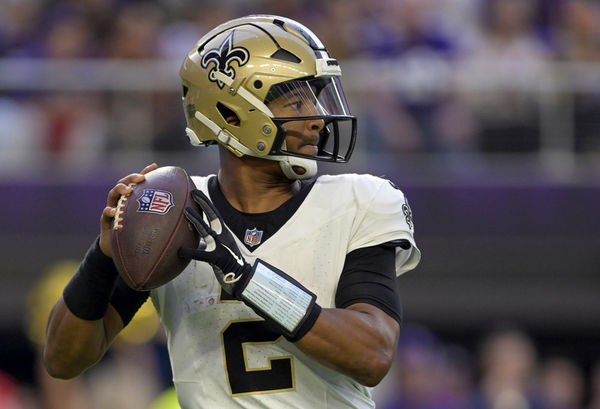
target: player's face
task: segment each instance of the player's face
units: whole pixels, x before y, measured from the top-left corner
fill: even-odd
[[[298,120],[285,122],[287,150],[291,152],[312,155],[316,155],[318,152],[319,132],[324,128],[324,120],[317,118],[312,119]],[[317,102],[308,86],[306,90],[298,89],[285,93],[268,104],[268,106],[276,118],[306,117],[320,115]]]

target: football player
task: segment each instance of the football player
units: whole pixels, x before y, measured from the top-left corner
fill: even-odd
[[[209,32],[194,45],[181,66],[183,106],[187,120],[187,135],[193,145],[219,145],[220,165],[217,175],[192,177],[197,189],[191,193],[200,211],[188,207],[186,217],[202,238],[197,248],[180,248],[179,256],[194,259],[178,277],[149,293],[167,334],[174,381],[180,406],[184,408],[374,408],[370,390],[387,374],[394,357],[402,320],[396,277],[418,265],[421,255],[414,241],[412,216],[403,192],[387,180],[369,175],[317,175],[317,161],[346,162],[353,151],[356,134],[356,119],[350,114],[340,82],[341,68],[312,31],[288,18],[257,14],[229,21]],[[109,228],[119,196],[131,193],[128,183],[144,181],[144,174],[158,167],[154,163],[139,173],[126,176],[110,191],[102,218],[101,233],[50,315],[44,361],[51,375],[66,378],[76,376],[101,358],[117,333],[126,325],[149,294],[128,289],[118,277],[110,256]]]

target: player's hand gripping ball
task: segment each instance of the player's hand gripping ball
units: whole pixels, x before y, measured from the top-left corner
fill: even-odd
[[[127,196],[120,197],[111,230],[111,249],[114,263],[122,279],[132,288],[139,291],[148,290],[161,286],[179,275],[189,264],[190,260],[178,257],[178,248],[183,247],[198,247],[199,237],[196,231],[188,222],[184,214],[185,207],[196,206],[190,194],[194,188],[194,184],[184,169],[172,166],[157,168],[145,175],[145,181],[138,184],[132,184],[133,191]]]
[[[185,208],[185,215],[203,240],[197,248],[189,248],[183,247],[178,251],[181,257],[203,261],[211,264],[216,277],[224,290],[237,299],[241,300],[241,292],[252,274],[252,266],[246,262],[236,244],[233,236],[226,226],[217,209],[204,193],[196,189],[191,192],[192,197],[203,213],[199,213],[196,207]],[[203,214],[207,219],[208,223],[203,219]]]

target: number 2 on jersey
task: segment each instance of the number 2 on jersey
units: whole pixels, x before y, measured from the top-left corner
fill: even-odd
[[[293,356],[284,356],[268,358],[268,366],[263,368],[249,368],[246,352],[246,347],[250,345],[271,344],[276,342],[282,335],[270,330],[265,324],[263,319],[230,321],[223,331],[222,336],[226,373],[232,396],[248,394],[280,392],[294,389],[293,366]]]

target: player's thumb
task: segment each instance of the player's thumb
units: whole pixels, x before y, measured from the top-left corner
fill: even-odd
[[[198,248],[179,247],[178,252],[178,257],[185,259],[193,259],[203,261],[211,261],[213,255],[203,250],[206,246],[205,242],[200,242]]]

